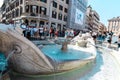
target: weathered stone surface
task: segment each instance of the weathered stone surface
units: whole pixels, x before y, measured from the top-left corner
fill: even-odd
[[[0,31],[0,51],[5,53],[6,57],[13,51],[16,50],[13,55],[9,60],[9,65],[13,70],[21,73],[30,74],[35,74],[47,72],[51,72],[53,69],[53,67],[49,61],[43,53],[30,41],[24,37],[20,35],[20,34],[15,31],[8,29],[10,30],[5,31],[7,32]]]

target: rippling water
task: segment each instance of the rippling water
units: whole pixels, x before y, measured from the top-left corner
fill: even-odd
[[[6,65],[6,61],[5,57],[3,53],[0,53],[0,70],[1,72],[2,68],[5,69],[4,64],[5,65]],[[4,67],[4,68],[3,68],[3,67]]]
[[[87,58],[91,56],[91,53],[84,52],[79,50],[71,49],[73,48],[68,48],[68,50],[66,52],[62,51],[61,52],[61,47],[63,46],[59,45],[47,45],[45,46],[40,50],[44,53],[44,54],[57,61],[73,60],[82,59],[83,59]]]

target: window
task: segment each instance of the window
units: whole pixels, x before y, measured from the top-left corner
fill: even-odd
[[[43,26],[45,23],[44,21],[40,21],[39,26]]]
[[[63,10],[63,6],[59,5],[59,10]]]
[[[56,11],[52,11],[52,18],[56,18],[57,16],[57,12]]]
[[[32,12],[36,14],[37,10],[37,6],[32,6]]]
[[[19,15],[19,9],[16,9],[16,17],[20,16]]]
[[[23,9],[24,8],[20,7],[20,17],[22,15]]]
[[[67,21],[67,17],[68,16],[64,15],[64,21]]]
[[[38,14],[38,6],[34,5],[32,5],[28,6],[26,6],[26,11],[29,12],[29,7],[30,7],[30,12],[33,14],[34,14],[35,17],[37,12]],[[32,15],[32,16],[33,16],[34,15]]]
[[[12,11],[12,18],[14,18],[14,11]]]
[[[29,5],[26,5],[25,8],[26,12],[29,12]]]
[[[61,28],[61,24],[56,25],[58,26],[58,30],[61,31],[62,29]]]
[[[58,15],[58,19],[61,20],[62,20],[62,13],[59,13]]]
[[[69,0],[66,0],[66,4],[69,4]]]
[[[57,4],[54,0],[53,3],[53,7],[57,8]]]
[[[38,13],[38,6],[36,6],[36,13]]]
[[[20,4],[24,3],[23,2],[23,0],[20,0]]]
[[[47,3],[47,0],[39,0],[42,2]]]
[[[64,12],[67,13],[68,11],[68,9],[66,8],[64,8]]]
[[[14,3],[10,5],[10,10],[11,10],[15,8],[15,5],[17,5],[16,3]],[[19,4],[18,4],[19,5]]]
[[[46,8],[41,6],[40,9],[40,14],[46,15],[46,10],[47,12]]]
[[[16,2],[16,7],[19,6],[19,0]]]

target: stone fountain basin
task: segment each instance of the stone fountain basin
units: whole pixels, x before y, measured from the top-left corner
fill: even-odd
[[[95,63],[96,55],[96,49],[93,45],[87,44],[89,45],[85,48],[86,47],[80,47],[76,45],[71,45],[67,46],[70,48],[74,48],[73,49],[82,51],[87,52],[88,52],[88,54],[92,55],[88,57],[83,59],[78,59],[59,61],[52,60],[51,58],[48,58],[50,62],[51,62],[54,67],[54,70],[51,72],[40,73],[35,75],[22,74],[12,71],[10,72],[11,80],[41,80],[39,79],[44,80],[63,80],[61,79],[66,80],[76,80],[80,78],[82,76],[87,73],[91,70]]]
[[[0,31],[1,47],[2,48],[0,48],[2,52],[5,52],[6,56],[9,55],[9,51],[13,50],[17,48],[17,50],[14,55],[15,56],[12,56],[9,60],[10,63],[11,61],[11,64],[9,64],[11,67],[11,69],[17,72],[20,72],[17,74],[21,74],[20,73],[24,76],[18,76],[14,74],[12,76],[10,75],[11,80],[31,80],[26,78],[28,77],[26,76],[27,74],[32,75],[41,75],[45,74],[46,75],[65,73],[69,72],[69,71],[78,69],[78,68],[83,70],[84,72],[85,68],[84,70],[82,68],[86,67],[87,64],[94,62],[95,58],[95,56],[96,55],[92,55],[92,57],[86,58],[81,60],[81,59],[74,60],[64,61],[58,64],[59,63],[53,60],[48,59],[32,42],[28,40],[16,31],[14,30],[8,29],[8,30],[4,32],[2,31]],[[94,50],[96,49],[92,46],[90,45],[86,48],[84,48],[83,49],[86,53],[87,48],[91,50],[92,49],[92,53],[95,54],[96,51]],[[17,54],[19,50],[22,50],[18,53],[20,54]],[[77,49],[79,48],[74,47]],[[82,48],[80,49],[81,51],[82,49]],[[41,78],[37,79],[39,80]],[[74,44],[73,47],[75,46]],[[24,79],[19,79],[22,78]],[[93,51],[95,51],[94,53]],[[11,72],[13,72],[12,70]],[[25,75],[26,77],[24,77]],[[33,78],[32,80],[34,80]],[[4,40],[5,39],[7,40]]]
[[[12,71],[10,72],[11,80],[40,80],[38,79],[45,80],[63,80],[61,79],[68,80],[76,80],[91,70],[91,69],[94,65],[95,63],[96,53],[96,49],[95,47],[90,45],[86,48],[81,47],[74,45],[74,48],[73,45],[69,45],[69,47],[71,47],[77,50],[85,51],[86,52],[90,52],[88,53],[92,55],[91,56],[83,59],[69,60],[63,61],[57,62],[59,61],[55,61],[50,58],[49,57],[49,62],[50,60],[53,66],[54,64],[54,68],[53,72],[50,72],[42,73],[34,75],[22,74]],[[74,76],[76,77],[73,77]]]

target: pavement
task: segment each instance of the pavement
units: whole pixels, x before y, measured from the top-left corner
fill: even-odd
[[[116,51],[115,50],[104,47],[102,48],[100,47],[98,48],[101,53],[98,53],[97,59],[96,62],[96,66],[92,68],[94,69],[91,71],[79,80],[120,80],[120,75],[119,77],[120,71],[120,53],[119,53]]]

